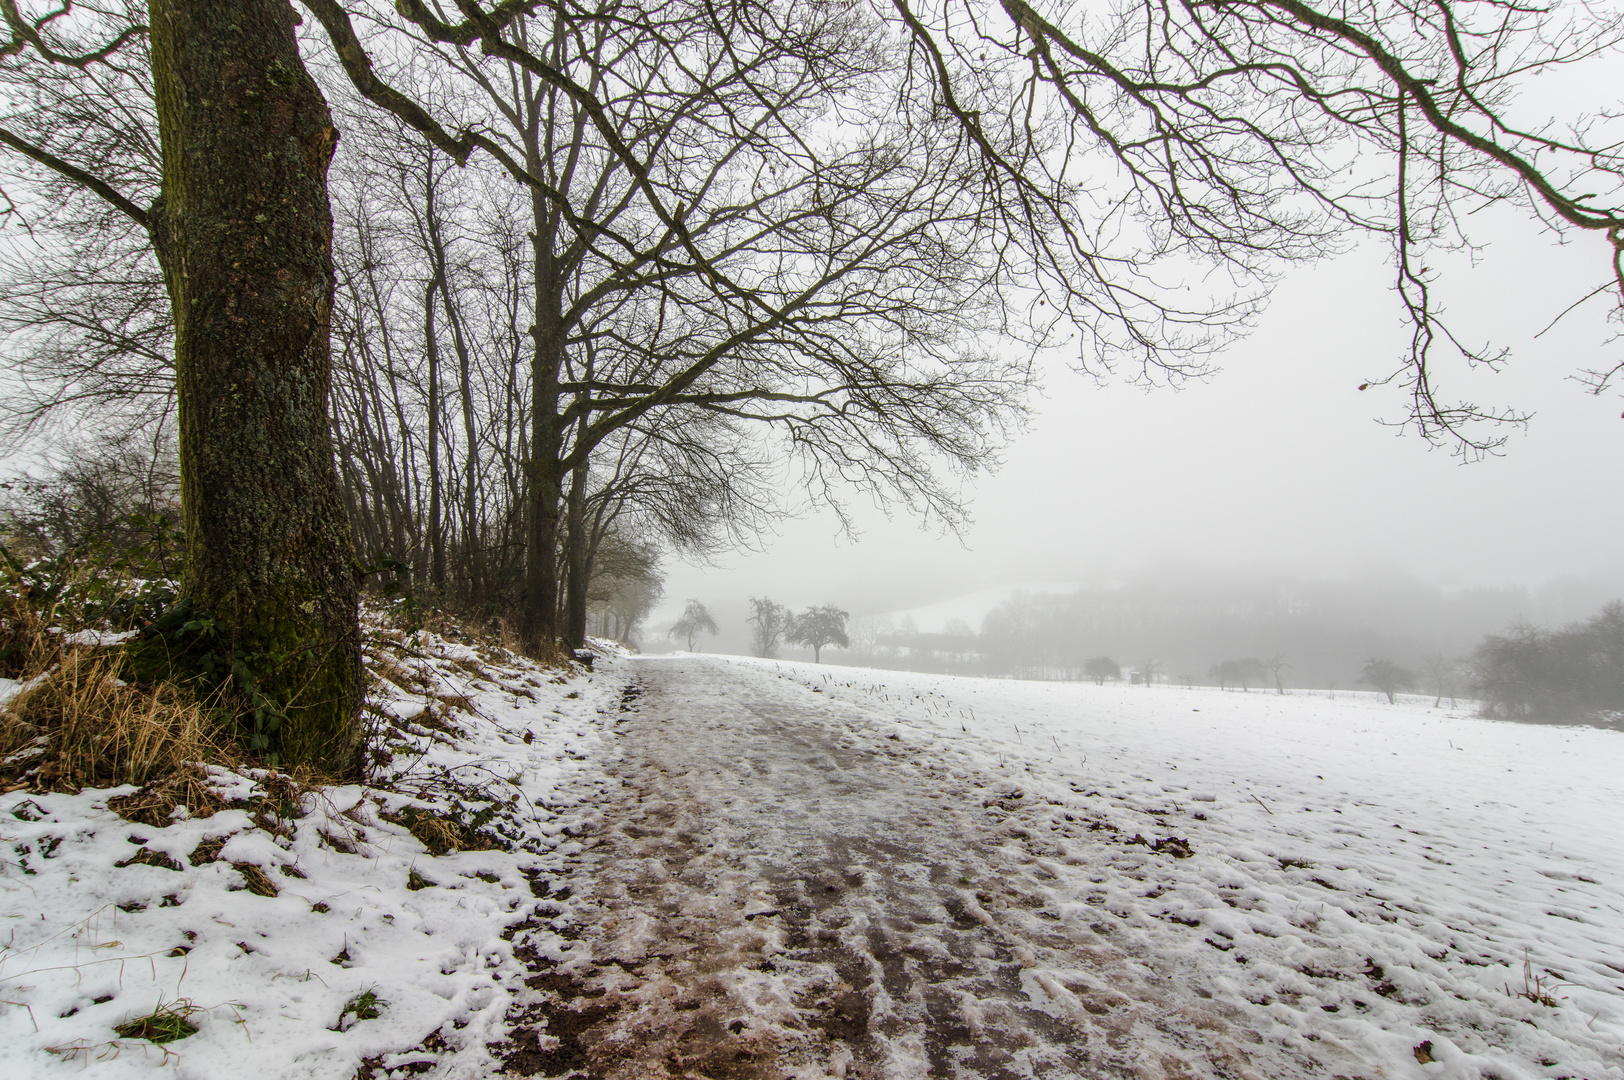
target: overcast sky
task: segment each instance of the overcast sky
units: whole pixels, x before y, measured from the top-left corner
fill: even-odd
[[[831,514],[787,522],[761,553],[732,555],[711,568],[668,562],[667,604],[650,622],[654,627],[688,596],[727,607],[760,593],[797,607],[832,601],[858,614],[907,607],[988,586],[1017,582],[1097,580],[1169,560],[1226,568],[1275,569],[1318,577],[1389,566],[1446,586],[1538,584],[1567,575],[1616,577],[1624,526],[1621,395],[1591,396],[1570,376],[1624,359],[1621,343],[1607,344],[1606,299],[1593,300],[1536,341],[1534,336],[1569,304],[1607,279],[1606,242],[1582,236],[1565,248],[1504,212],[1481,227],[1494,242],[1475,266],[1463,255],[1442,261],[1450,319],[1465,338],[1512,347],[1512,361],[1501,374],[1473,373],[1440,349],[1442,391],[1535,412],[1530,429],[1515,435],[1502,456],[1470,464],[1377,422],[1403,415],[1402,390],[1358,385],[1394,369],[1405,338],[1383,251],[1373,247],[1294,271],[1279,285],[1254,334],[1219,357],[1223,372],[1203,383],[1148,391],[1120,382],[1100,386],[1053,363],[1030,427],[1009,446],[1003,467],[968,492],[975,524],[961,540],[920,529],[916,521],[864,511],[858,541],[843,539]]]

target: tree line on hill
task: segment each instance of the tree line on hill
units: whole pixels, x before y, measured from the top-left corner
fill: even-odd
[[[1397,609],[1434,631],[1427,638],[1409,637],[1336,622],[1354,615],[1306,584],[1245,602],[1237,590],[1146,602],[1155,595],[1140,589],[1084,590],[1066,597],[1015,595],[988,614],[978,632],[959,619],[934,632],[921,632],[910,622],[863,616],[851,625],[850,662],[881,667],[1018,678],[1105,682],[1126,679],[1136,684],[1210,685],[1225,689],[1285,693],[1288,687],[1328,690],[1370,688],[1392,701],[1405,691],[1426,694],[1436,706],[1471,698],[1486,716],[1533,721],[1618,723],[1624,719],[1624,602],[1610,602],[1592,617],[1553,631],[1517,620],[1503,633],[1445,636],[1440,628],[1463,630],[1495,607],[1486,596],[1467,597],[1462,609],[1419,619],[1410,606]],[[1246,644],[1273,646],[1247,655]],[[1345,596],[1366,594],[1369,589],[1349,589]]]

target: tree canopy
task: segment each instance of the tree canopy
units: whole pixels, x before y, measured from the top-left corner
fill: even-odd
[[[821,662],[821,649],[829,645],[847,649],[850,645],[845,626],[850,614],[832,605],[812,606],[791,619],[786,636],[787,643],[814,648],[814,662]]]

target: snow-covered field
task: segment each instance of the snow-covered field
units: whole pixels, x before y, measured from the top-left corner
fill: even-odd
[[[1244,1011],[1267,1040],[1286,1046],[1341,1048],[1385,1077],[1624,1077],[1624,732],[1487,722],[1459,711],[1352,698],[970,679],[736,659],[875,716],[889,716],[917,759],[932,758],[1008,780],[988,803],[992,817],[1020,808],[1018,832],[1052,853],[1054,910],[1087,919],[1108,912],[1149,963]],[[1089,845],[1065,839],[1072,808],[1086,808],[1114,826],[1120,850],[1107,867]]]
[[[486,1043],[502,1034],[512,986],[529,970],[510,940],[513,927],[532,919],[580,846],[568,835],[578,801],[591,796],[619,683],[614,675],[563,677],[505,654],[422,634],[382,646],[384,681],[370,703],[393,720],[381,728],[390,760],[378,788],[335,787],[289,799],[262,784],[267,775],[214,772],[217,788],[239,806],[153,829],[108,812],[107,800],[135,789],[0,796],[0,1075],[12,1080],[59,1075],[296,1078],[347,1079],[421,1062],[440,1062],[440,1076],[486,1076],[495,1070]],[[165,1007],[176,1008],[198,1032],[161,1047],[114,1029]],[[512,850],[457,850],[458,841],[433,830],[474,824]],[[412,829],[442,849],[437,858]]]
[[[255,1077],[493,1076],[516,1060],[500,1046],[521,1018],[531,1061],[593,1048],[585,1030],[560,1043],[548,1018],[619,1014],[659,1051],[647,1074],[694,1072],[696,1017],[718,1020],[710,1039],[770,1051],[799,1031],[797,1076],[922,1077],[935,1061],[970,1076],[990,1057],[907,1033],[946,1009],[976,1038],[1009,1039],[1000,1075],[1081,1075],[1624,1080],[1624,733],[1486,722],[1460,712],[1358,698],[982,680],[718,657],[614,658],[566,679],[496,652],[427,635],[392,645],[377,706],[392,759],[379,788],[335,787],[287,802],[259,776],[215,775],[239,806],[153,828],[128,822],[105,809],[120,791],[0,795],[0,1077],[226,1076],[250,1063]],[[847,960],[872,961],[867,1034],[818,1019],[803,990],[860,976]],[[164,1005],[179,1006],[197,1033],[162,1047],[113,1030]],[[511,849],[431,851],[422,838],[457,818],[500,835]],[[849,826],[871,830],[819,870],[812,849]],[[1019,1010],[1052,1026],[1019,1029],[1065,1053],[1016,1047]],[[889,1048],[865,1074],[862,1038]],[[863,867],[861,851],[891,851],[890,863]],[[808,894],[803,864],[829,880]],[[615,1049],[638,1071],[636,1041]],[[678,924],[693,936],[660,942]]]

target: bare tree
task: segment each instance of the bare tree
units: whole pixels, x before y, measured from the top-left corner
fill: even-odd
[[[1396,703],[1396,694],[1413,686],[1415,682],[1415,673],[1390,659],[1373,658],[1366,663],[1357,681],[1373,686],[1378,691],[1386,696],[1390,704]]]
[[[669,631],[669,636],[685,639],[687,651],[693,651],[696,639],[701,632],[714,636],[720,632],[715,620],[703,604],[690,598],[687,602],[682,615],[672,625]]]
[[[982,466],[986,444],[1018,402],[1030,371],[963,348],[997,304],[1003,263],[973,238],[984,209],[962,170],[970,163],[951,125],[917,125],[862,104],[892,62],[882,47],[859,44],[862,15],[832,6],[791,13],[766,5],[669,4],[606,17],[564,6],[533,20],[512,9],[453,25],[419,4],[400,5],[400,13],[488,103],[497,137],[451,132],[365,64],[364,47],[341,4],[315,0],[309,5],[326,29],[359,93],[406,120],[459,162],[478,150],[500,164],[531,193],[536,294],[531,387],[529,636],[542,635],[558,589],[550,551],[580,500],[566,493],[606,437],[660,409],[691,406],[779,429],[783,448],[803,460],[806,490],[826,496],[851,483],[883,490],[924,512],[959,519],[956,488],[937,477],[933,457],[962,472]],[[804,122],[837,101],[869,111],[866,137],[855,146]],[[579,576],[582,553],[569,551],[568,573]],[[465,115],[475,107],[465,94],[453,103]]]
[[[1456,696],[1462,676],[1463,666],[1460,660],[1447,657],[1439,653],[1431,653],[1422,658],[1422,669],[1426,682],[1435,693],[1435,708],[1440,707],[1443,696],[1451,697],[1451,708],[1456,707]]]
[[[1292,666],[1286,662],[1284,654],[1275,654],[1261,661],[1262,666],[1270,675],[1273,680],[1279,695],[1284,696],[1283,673]]]
[[[0,153],[0,217],[16,227],[0,235],[0,332],[12,378],[0,407],[0,434],[14,446],[22,439],[78,438],[89,427],[107,430],[113,439],[130,430],[174,427],[173,326],[169,302],[149,234],[137,220],[81,182],[81,178],[41,164],[24,146],[97,180],[136,207],[146,207],[158,196],[162,170],[147,36],[133,33],[99,63],[58,64],[12,30],[12,48],[0,54],[0,144],[18,153]],[[75,12],[76,37],[97,33],[109,38],[145,20],[145,4],[130,0],[99,19]]]
[[[600,629],[603,634],[628,643],[633,643],[638,627],[663,596],[664,575],[658,568],[659,552],[652,544],[612,531],[600,546],[598,559],[588,597],[589,603],[599,618]]]
[[[1102,203],[1119,208],[1130,263],[1165,254],[1222,264],[1262,287],[1280,260],[1316,259],[1366,235],[1391,247],[1394,287],[1413,334],[1400,363],[1361,385],[1400,383],[1409,396],[1408,419],[1424,436],[1471,455],[1496,450],[1505,440],[1496,425],[1523,423],[1524,413],[1440,398],[1438,345],[1468,364],[1498,365],[1505,353],[1468,341],[1442,320],[1429,253],[1474,245],[1470,214],[1484,206],[1508,202],[1559,235],[1591,233],[1607,240],[1606,280],[1575,303],[1610,292],[1615,312],[1624,300],[1624,212],[1619,201],[1624,151],[1616,113],[1595,114],[1592,103],[1575,101],[1567,119],[1530,126],[1517,121],[1512,107],[1518,88],[1544,71],[1617,55],[1624,27],[1612,8],[1527,6],[1504,0],[1383,0],[1359,5],[1318,5],[1309,0],[1199,0],[1173,5],[1131,0],[1104,18],[1087,18],[1081,0],[1002,0],[992,13],[964,0],[890,0],[891,14],[915,43],[912,63],[988,164],[1030,203],[1050,207],[1070,223],[1065,242],[1074,258],[1109,260],[1098,231],[1068,216],[1066,178],[1078,172],[1118,179]],[[1046,279],[1045,297],[1087,326],[1145,300],[1141,294],[1058,273]],[[1019,125],[1038,141],[1059,124],[1076,135],[1060,152],[1013,164],[979,134],[1003,121]],[[1143,363],[1164,366],[1162,334],[1129,335],[1119,342]],[[1589,374],[1598,393],[1624,367]]]
[[[753,652],[757,657],[768,658],[776,656],[779,645],[790,628],[791,616],[786,608],[766,598],[751,597],[749,602],[751,610],[748,620],[751,631]]]

